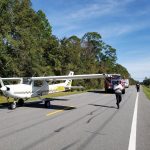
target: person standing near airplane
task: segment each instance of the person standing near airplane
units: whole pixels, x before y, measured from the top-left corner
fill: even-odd
[[[119,108],[119,103],[121,102],[122,98],[122,93],[123,87],[120,82],[119,80],[118,82],[117,80],[116,85],[114,85],[114,89],[116,97],[116,102],[118,110]]]

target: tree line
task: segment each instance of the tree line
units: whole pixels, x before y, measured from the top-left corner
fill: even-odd
[[[101,37],[100,33],[94,32],[87,32],[80,38],[75,35],[69,37],[65,37],[61,39],[52,34],[52,27],[46,17],[45,13],[41,10],[37,11],[33,10],[31,0],[1,0],[0,7],[0,77],[13,77],[17,76],[22,77],[38,76],[55,75],[65,75],[71,70],[75,72],[75,74],[102,73],[119,73],[125,78],[131,78],[129,73],[127,69],[120,64],[116,62],[117,60],[116,49],[110,45],[105,43]],[[94,79],[95,80],[74,81],[89,87],[97,87],[103,82]]]
[[[150,78],[145,77],[145,78],[142,83],[144,85],[148,87],[150,87]]]

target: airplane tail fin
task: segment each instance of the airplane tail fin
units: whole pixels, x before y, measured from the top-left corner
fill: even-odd
[[[65,82],[65,87],[70,89],[71,88],[72,80],[71,79],[67,79]],[[71,70],[68,76],[73,76],[74,74],[73,70],[72,72]]]

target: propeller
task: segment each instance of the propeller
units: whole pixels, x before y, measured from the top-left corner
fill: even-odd
[[[10,88],[6,86],[2,86],[0,89],[2,92],[9,91],[10,89]]]
[[[9,91],[11,89],[9,87],[5,86],[1,78],[0,79],[1,88],[0,89],[2,92]]]
[[[4,92],[8,89],[7,88],[6,86],[2,86],[0,89],[0,90]]]

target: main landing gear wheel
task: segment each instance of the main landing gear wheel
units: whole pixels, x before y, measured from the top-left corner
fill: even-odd
[[[45,101],[45,105],[44,103],[45,107],[46,108],[50,108],[51,104],[50,101]]]
[[[24,104],[24,100],[23,99],[19,99],[18,102],[18,104],[21,108]]]
[[[13,110],[16,108],[16,102],[14,101],[15,102],[11,102],[9,107],[12,111]]]

